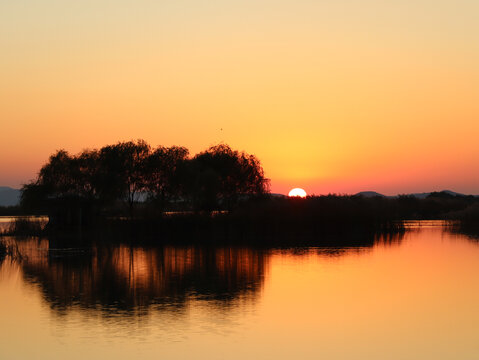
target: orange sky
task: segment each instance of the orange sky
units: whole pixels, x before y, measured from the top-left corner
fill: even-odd
[[[221,142],[257,155],[261,160],[274,192],[286,192],[293,187],[303,187],[310,193],[348,193],[373,189],[388,194],[446,189],[479,194],[479,85],[478,2],[474,0],[440,1],[412,0],[385,2],[377,0],[340,0],[334,1],[284,0],[228,1],[222,2],[178,0],[171,4],[149,0],[85,1],[74,3],[57,0],[31,1],[25,2],[0,2],[0,185],[18,186],[32,178],[51,153],[61,147],[73,152],[123,140],[142,138],[154,145],[184,145],[194,153]]]

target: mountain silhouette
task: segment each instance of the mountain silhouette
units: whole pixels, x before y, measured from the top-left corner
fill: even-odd
[[[9,187],[0,187],[0,206],[14,206],[19,205],[20,199],[20,190]]]
[[[363,191],[356,194],[355,195],[366,197],[366,198],[379,196],[380,197],[386,197],[386,196],[377,192],[373,191]]]

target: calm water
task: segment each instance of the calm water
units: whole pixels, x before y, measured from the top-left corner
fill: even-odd
[[[4,261],[0,267],[0,359],[336,359],[479,359],[479,242],[466,236],[452,233],[437,223],[411,224],[409,231],[402,237],[365,239],[365,246],[346,248],[258,249],[247,247],[185,247],[133,248],[125,246],[62,247],[47,239],[6,239],[17,243],[24,260],[19,262]]]

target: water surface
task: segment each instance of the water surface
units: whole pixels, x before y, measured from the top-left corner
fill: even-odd
[[[414,223],[404,235],[365,239],[364,246],[333,248],[316,247],[288,249],[277,249],[230,246],[219,247],[191,246],[133,247],[126,245],[68,246],[49,239],[6,238],[10,242],[16,242],[23,257],[22,261],[4,260],[0,267],[0,359],[129,359],[133,358],[156,359],[473,359],[479,358],[479,246],[476,240],[450,231],[439,223]]]

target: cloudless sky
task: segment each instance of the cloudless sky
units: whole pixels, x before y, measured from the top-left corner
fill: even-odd
[[[286,193],[291,187],[303,187],[309,193],[350,193],[365,190],[374,190],[388,194],[447,189],[468,193],[479,193],[479,2],[475,0],[405,0],[399,1],[361,0],[265,0],[219,1],[87,0],[75,2],[60,0],[0,1],[0,185],[17,187],[33,178],[48,156],[57,149],[63,148],[73,153],[122,140],[142,138],[154,145],[182,145],[188,147],[193,154],[221,141],[259,157],[272,184],[272,191]]]

